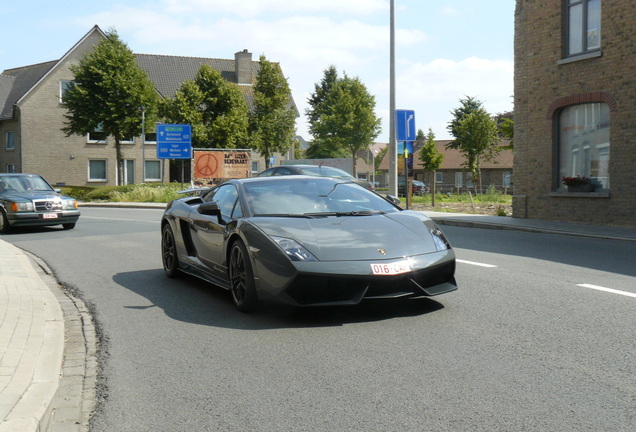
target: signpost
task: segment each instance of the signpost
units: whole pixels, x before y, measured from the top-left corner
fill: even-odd
[[[156,128],[157,136],[157,157],[160,159],[181,159],[181,179],[183,188],[184,170],[184,164],[183,159],[192,159],[191,125],[183,124],[157,124]]]

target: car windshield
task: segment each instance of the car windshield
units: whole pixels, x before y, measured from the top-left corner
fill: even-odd
[[[354,178],[350,174],[345,171],[336,168],[325,166],[303,166],[299,167],[299,171],[306,175],[329,177],[349,179]]]
[[[0,192],[6,191],[11,192],[38,191],[52,191],[50,186],[43,178],[36,176],[2,176],[0,179]]]
[[[309,179],[305,178],[286,177],[273,181],[251,182],[244,184],[245,193],[253,214],[257,216],[303,216],[316,217],[332,215],[367,215],[398,211],[400,210],[378,195],[354,183],[336,181],[326,178]]]

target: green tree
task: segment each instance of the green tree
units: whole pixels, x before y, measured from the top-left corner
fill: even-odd
[[[291,94],[287,80],[283,75],[278,65],[267,60],[262,54],[259,61],[259,69],[254,87],[254,110],[250,117],[250,138],[253,148],[259,151],[266,161],[266,168],[268,168],[270,156],[277,152],[282,153],[287,151],[296,143],[295,136],[295,129],[296,109],[292,103]]]
[[[418,135],[417,137],[418,141],[424,141],[419,153],[419,158],[423,165],[424,171],[432,173],[428,178],[428,183],[431,189],[431,200],[432,206],[435,206],[435,197],[436,193],[435,186],[435,171],[441,167],[444,159],[444,154],[439,151],[435,142],[435,135],[430,127],[426,136],[425,136],[421,130],[418,131]]]
[[[160,113],[166,122],[188,124],[192,125],[192,143],[194,148],[245,148],[248,144],[248,109],[244,98],[238,86],[225,80],[219,71],[207,65],[202,65],[194,80],[186,80],[180,87],[173,98],[166,99],[162,105]]]
[[[458,149],[465,157],[464,166],[471,172],[473,182],[477,183],[480,178],[480,162],[493,160],[500,150],[500,139],[496,122],[483,107],[482,103],[474,98],[469,97],[459,101],[463,105],[453,111],[454,117],[447,128],[456,139],[445,147],[452,149]]]
[[[509,144],[506,146],[502,146],[502,150],[513,150],[514,146],[514,112],[505,112],[496,115],[495,119],[499,128],[500,134],[501,137],[509,140]]]
[[[316,85],[316,92],[310,97],[309,102],[310,107],[307,112],[310,128],[316,145],[325,147],[334,153],[340,153],[344,150],[353,161],[353,174],[356,175],[356,153],[362,149],[368,149],[381,130],[381,119],[375,116],[375,97],[369,93],[365,86],[357,77],[352,78],[344,74],[343,78],[338,78],[333,66],[325,71],[325,75],[320,86]]]
[[[435,135],[430,127],[428,133],[425,137],[421,130],[418,132],[418,142],[422,137],[423,144],[419,152],[419,158],[423,165],[424,171],[434,172],[441,167],[444,159],[444,154],[439,151],[435,142]]]
[[[134,55],[125,43],[121,41],[115,30],[108,30],[105,38],[90,52],[81,59],[78,65],[71,65],[70,70],[73,74],[73,82],[64,96],[62,106],[68,111],[65,115],[65,125],[61,130],[67,135],[85,135],[92,132],[100,131],[114,138],[118,171],[118,184],[124,184],[121,140],[141,135],[141,111],[145,110],[147,122],[152,122],[158,105],[158,96],[153,84],[143,70],[137,65]]]

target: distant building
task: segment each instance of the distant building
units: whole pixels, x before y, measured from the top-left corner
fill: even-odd
[[[636,227],[636,177],[633,172],[636,159],[636,15],[636,2],[632,0],[517,0],[515,16],[515,81],[514,87],[515,109],[515,142],[513,216],[518,217]],[[561,178],[577,176],[589,177],[594,187],[594,192],[569,192]]]
[[[445,156],[441,167],[435,171],[435,186],[438,193],[475,191],[481,189],[485,190],[492,185],[499,191],[512,193],[513,152],[509,150],[503,150],[491,161],[481,161],[480,166],[481,179],[478,184],[474,183],[470,172],[465,166],[466,160],[463,154],[457,149],[446,149],[447,145],[453,141],[449,140],[435,140],[438,151]],[[416,143],[414,147],[413,162],[413,179],[423,181],[429,188],[433,183],[432,172],[424,171],[419,155],[422,143]],[[380,168],[384,176],[388,177],[389,157],[383,159]],[[404,174],[404,158],[398,157],[398,174],[401,178]],[[502,145],[508,145],[509,141],[503,140]]]
[[[53,184],[82,185],[115,185],[118,179],[114,140],[96,131],[83,137],[73,135],[68,137],[61,131],[66,111],[61,105],[61,96],[65,87],[74,78],[68,66],[79,63],[80,59],[107,36],[96,25],[60,59],[43,63],[6,70],[0,76],[0,172],[31,172],[41,174]],[[138,64],[148,75],[160,96],[165,98],[172,97],[185,80],[194,78],[202,65],[207,64],[219,71],[227,81],[238,84],[249,106],[253,106],[253,82],[259,69],[259,61],[253,61],[251,52],[244,50],[236,53],[234,59],[218,59],[135,54]],[[146,138],[143,152],[141,136],[122,143],[124,163],[124,180],[126,184],[170,180],[165,161],[157,158],[154,128],[154,124],[146,126]],[[257,171],[264,169],[265,163],[256,153],[252,163],[252,170]]]

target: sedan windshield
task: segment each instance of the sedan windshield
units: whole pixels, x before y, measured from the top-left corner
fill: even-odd
[[[33,191],[52,191],[50,186],[45,180],[38,176],[2,176],[0,179],[0,191],[16,192]]]
[[[297,216],[301,215],[310,216],[364,216],[398,211],[400,210],[378,195],[354,183],[340,182],[327,178],[318,178],[312,179],[292,177],[290,176],[273,181],[253,182],[244,184],[247,200],[254,216]]]

